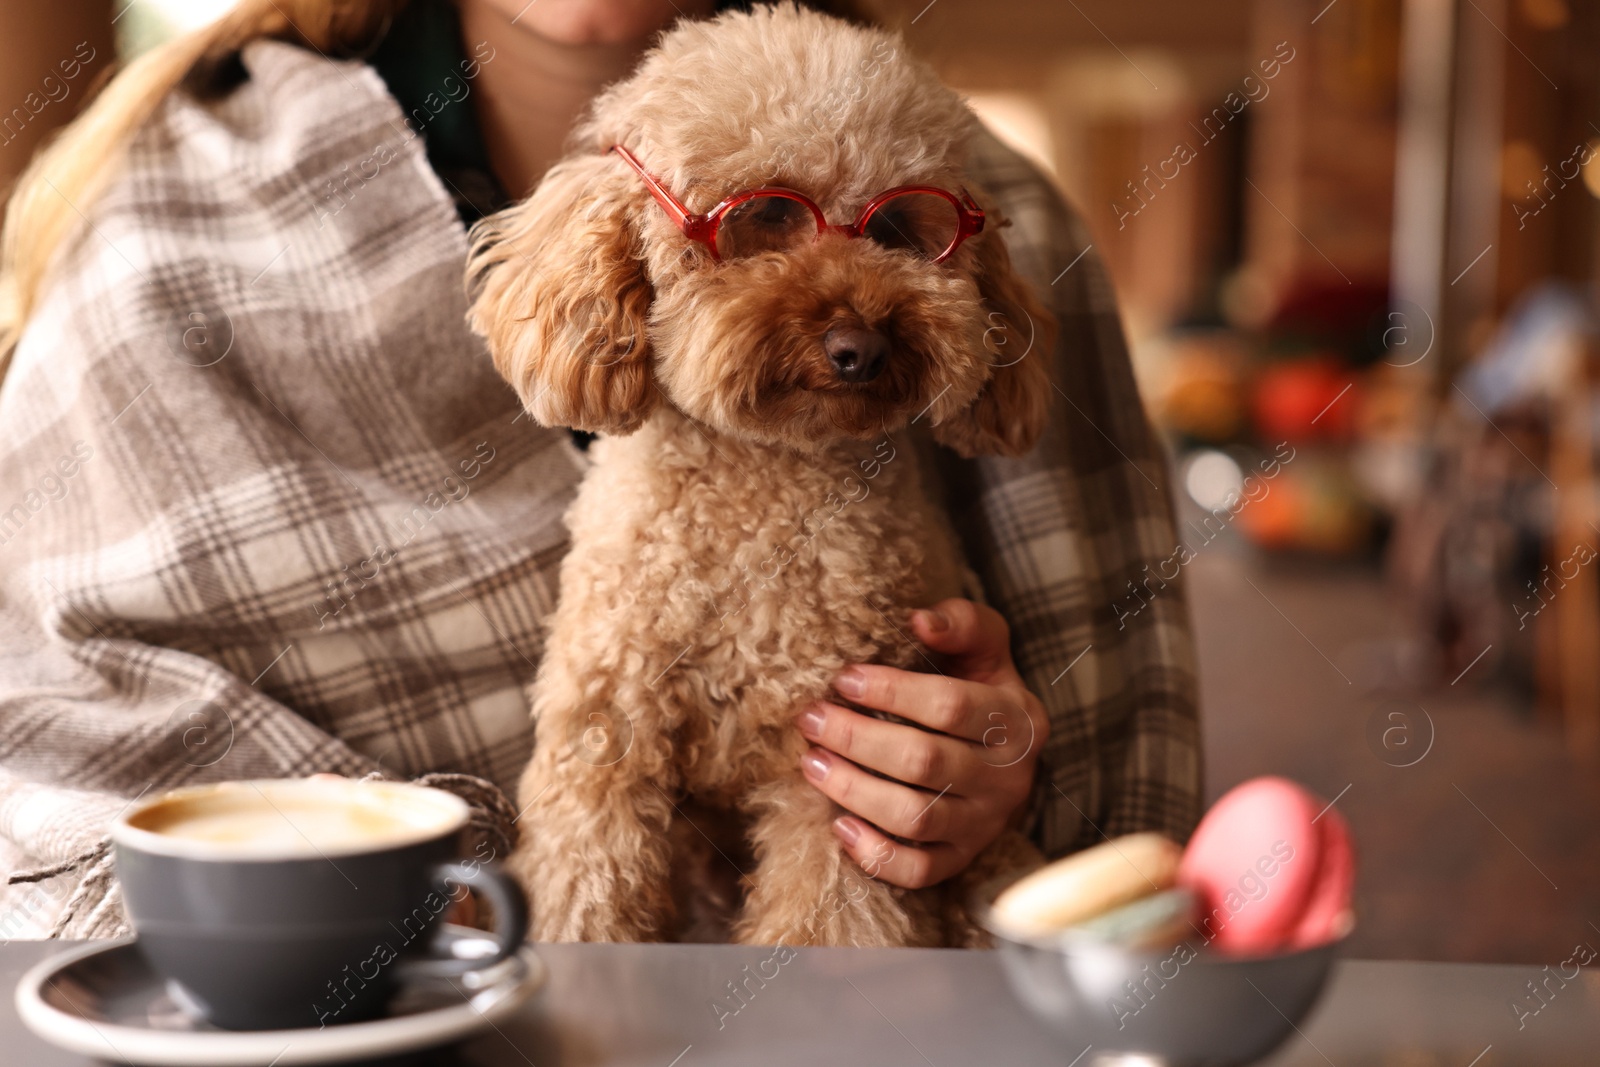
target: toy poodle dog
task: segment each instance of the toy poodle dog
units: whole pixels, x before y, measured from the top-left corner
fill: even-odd
[[[794,721],[845,664],[867,662],[925,671],[935,662],[908,637],[910,610],[962,594],[965,568],[947,518],[925,492],[910,437],[923,431],[961,455],[1025,453],[1044,426],[1054,322],[1008,260],[997,214],[961,170],[974,114],[892,35],[784,4],[682,24],[664,35],[631,77],[605,90],[574,135],[575,147],[524,201],[479,225],[470,262],[471,323],[539,423],[595,431],[591,467],[567,516],[572,539],[532,696],[537,747],[519,787],[527,831],[511,863],[533,898],[537,940],[689,940],[705,915],[723,915],[723,935],[744,943],[884,946],[980,943],[962,906],[977,881],[1037,860],[1022,836],[1008,832],[955,880],[912,892],[873,878],[844,853],[829,826],[840,810],[802,777],[805,742]],[[737,880],[683,875],[707,860]]]

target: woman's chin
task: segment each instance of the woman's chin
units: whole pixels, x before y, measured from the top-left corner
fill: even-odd
[[[677,5],[668,0],[535,0],[464,0],[490,6],[514,22],[517,27],[555,44],[574,46],[603,46],[628,44],[651,36],[681,16],[709,16],[714,10],[714,0],[682,0]]]

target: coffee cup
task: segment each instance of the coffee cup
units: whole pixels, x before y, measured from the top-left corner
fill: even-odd
[[[117,870],[139,948],[179,1002],[219,1028],[239,1030],[313,1028],[379,1018],[402,983],[421,976],[467,977],[515,953],[526,935],[527,905],[516,883],[493,863],[492,850],[480,845],[478,856],[462,856],[469,807],[452,793],[403,783],[319,778],[232,782],[180,789],[142,800],[121,815],[110,828]],[[446,910],[469,893],[480,893],[492,908],[494,950],[476,958],[457,958],[435,943]],[[453,943],[483,949],[488,942],[457,939]]]

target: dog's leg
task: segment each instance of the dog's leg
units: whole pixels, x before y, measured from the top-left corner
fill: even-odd
[[[531,936],[537,941],[658,941],[670,926],[673,912],[670,871],[671,855],[668,829],[674,815],[668,782],[664,792],[649,770],[665,767],[664,761],[644,758],[640,751],[625,751],[613,762],[604,746],[572,745],[549,712],[541,721],[534,757],[524,775],[519,792],[524,811],[519,820],[522,838],[509,866],[528,891],[532,908]]]
[[[747,944],[767,944],[878,947],[937,943],[936,922],[932,927],[920,913],[924,906],[903,891],[871,877],[843,852],[829,825],[839,809],[796,774],[760,788],[747,804],[754,820],[750,831],[757,862],[742,914],[734,930],[734,941]]]

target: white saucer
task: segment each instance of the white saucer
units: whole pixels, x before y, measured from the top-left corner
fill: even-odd
[[[547,982],[547,968],[530,947],[467,980],[421,980],[403,987],[383,1019],[317,1028],[265,1031],[224,1031],[208,1025],[185,1010],[129,939],[91,944],[42,961],[20,979],[14,1001],[22,1021],[39,1037],[65,1049],[99,1059],[165,1067],[277,1067],[341,1063],[415,1051],[467,1038],[491,1027],[521,1006]],[[485,940],[479,931],[447,926],[442,938],[456,942],[453,954],[470,958],[479,946],[459,943]],[[485,952],[493,950],[493,942],[484,941]]]

